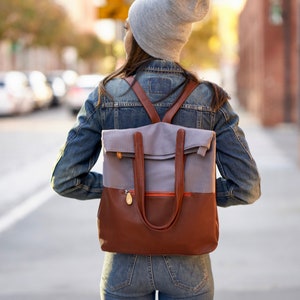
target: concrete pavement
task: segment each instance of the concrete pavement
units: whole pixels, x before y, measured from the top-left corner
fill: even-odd
[[[249,115],[239,110],[241,118],[241,125],[244,130],[254,157],[258,164],[262,179],[262,198],[253,205],[219,209],[220,225],[220,246],[211,254],[215,283],[215,300],[300,300],[300,200],[298,188],[300,184],[300,169],[297,165],[298,151],[298,133],[296,127],[291,125],[283,125],[270,129],[263,128]],[[98,288],[103,258],[103,254],[99,249],[96,226],[96,214],[98,201],[83,202],[62,198],[54,194],[48,187],[53,196],[48,202],[6,231],[0,234],[0,300],[38,300],[99,299]],[[49,175],[53,161],[49,165]]]
[[[241,126],[244,130],[251,150],[259,168],[262,180],[262,197],[254,205],[219,209],[220,225],[220,243],[218,249],[211,255],[215,279],[215,300],[269,300],[285,299],[290,300],[300,299],[300,202],[299,190],[300,180],[299,143],[299,133],[295,125],[281,125],[275,128],[262,128],[257,121],[244,112],[240,110]]]

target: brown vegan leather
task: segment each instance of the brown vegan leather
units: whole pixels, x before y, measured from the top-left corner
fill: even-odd
[[[138,81],[136,81],[134,77],[131,76],[126,78],[125,79],[132,88],[138,97],[140,101],[143,105],[149,116],[153,124],[161,121],[159,116],[157,112],[141,86]]]
[[[171,227],[177,220],[181,212],[184,190],[184,141],[185,131],[180,129],[177,133],[176,151],[175,162],[175,187],[174,206],[171,211],[174,211],[168,221],[168,218],[165,224],[159,226],[152,224],[149,220],[147,216],[145,200],[145,177],[144,162],[143,139],[142,134],[139,132],[135,133],[134,138],[135,149],[134,168],[135,189],[135,193],[138,204],[139,209],[144,222],[150,229],[157,230],[165,230]]]
[[[145,156],[143,136],[150,132],[137,128],[133,131],[122,131],[122,136],[128,133],[127,143],[122,145],[124,153],[129,155],[122,155],[118,152],[120,146],[114,147],[119,143],[114,142],[108,153],[104,153],[104,159],[111,163],[108,168],[115,177],[109,176],[108,183],[112,186],[105,186],[103,192],[98,212],[98,227],[99,239],[102,250],[111,252],[146,255],[199,255],[213,251],[218,246],[219,228],[215,190],[215,174],[201,174],[203,186],[198,182],[198,163],[193,166],[195,157],[204,163],[199,165],[207,170],[213,170],[215,166],[215,133],[209,132],[210,137],[208,140],[208,131],[204,130],[195,136],[192,145],[200,136],[205,138],[205,144],[196,143],[193,149],[189,148],[185,155],[185,140],[191,141],[188,134],[192,129],[161,123],[160,118],[153,105],[140,85],[132,76],[126,79],[131,86],[154,124],[169,134],[170,125],[172,129],[172,138],[176,131],[176,144],[171,143],[172,155],[168,152],[168,159],[160,158],[166,154],[159,153],[159,160],[150,150]],[[147,182],[153,179],[145,176],[151,168],[150,160],[163,163],[159,170],[163,170],[165,162],[169,173],[162,173],[165,180],[170,177],[165,175],[175,176],[175,180],[171,182],[170,192],[150,190],[146,190]],[[189,81],[178,99],[163,117],[163,122],[170,123],[173,117],[193,90],[197,87],[198,83]],[[123,187],[128,185],[127,174],[132,174],[134,178],[134,189],[130,190],[113,186],[118,184]],[[148,139],[155,139],[159,146],[164,142],[160,139],[157,140],[157,135],[148,135]],[[193,170],[191,174],[197,173],[196,182],[187,172]],[[185,191],[185,184],[197,190]],[[124,147],[132,141],[134,148]],[[158,183],[155,178],[152,182],[156,188]],[[117,133],[117,137],[120,133],[108,131],[107,135]],[[185,179],[188,175],[190,180],[185,183]],[[170,162],[174,163],[174,171],[172,167]],[[195,182],[197,187],[190,185]],[[120,168],[124,171],[118,174]],[[103,144],[105,149],[105,138]],[[209,159],[206,164],[206,157]],[[158,136],[162,136],[159,131]],[[119,174],[126,175],[120,177]],[[134,150],[134,158],[132,154]]]
[[[179,219],[170,227],[166,230],[151,230],[145,223],[138,207],[136,196],[133,193],[133,202],[131,206],[126,203],[126,195],[124,190],[109,188],[105,188],[103,194],[100,206],[98,212],[98,218],[99,238],[102,250],[112,252],[132,254],[151,255],[198,255],[211,252],[217,247],[218,241],[218,221],[217,212],[215,208],[215,194],[203,194],[191,193],[184,195],[182,208]],[[172,210],[174,205],[174,195],[157,197],[158,196],[145,195],[146,208],[149,221],[157,226],[164,226],[166,218],[170,219]]]
[[[168,110],[163,119],[162,122],[171,123],[172,120],[174,116],[180,108],[184,102],[188,97],[194,90],[198,85],[199,84],[198,82],[190,81],[189,81],[186,86],[178,100],[175,102],[174,103],[172,107]]]
[[[153,105],[147,96],[145,92],[137,80],[132,76],[126,78],[125,79],[131,86],[133,90],[138,97],[140,101],[143,105],[149,116],[153,124],[161,121],[159,116]],[[187,84],[179,98],[178,98],[167,112],[164,117],[163,116],[162,122],[171,123],[172,120],[174,116],[188,97],[199,84],[200,83],[190,80]]]

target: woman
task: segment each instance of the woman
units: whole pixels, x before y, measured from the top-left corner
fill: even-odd
[[[91,171],[98,158],[101,148],[101,132],[105,129],[139,127],[150,123],[149,119],[134,93],[130,93],[130,88],[123,78],[131,75],[135,76],[155,106],[160,116],[164,114],[176,99],[189,79],[196,80],[195,76],[179,65],[180,53],[190,35],[192,23],[203,19],[208,10],[210,0],[135,0],[130,9],[126,26],[125,47],[127,55],[126,62],[120,69],[106,77],[90,95],[79,113],[77,123],[69,133],[67,140],[54,169],[52,177],[52,185],[55,191],[63,196],[84,200],[101,198],[103,188],[102,175]],[[189,97],[175,117],[173,123],[184,126],[214,130],[217,136],[217,164],[221,177],[217,179],[217,205],[224,207],[241,204],[250,204],[260,197],[260,179],[255,162],[252,157],[243,133],[238,126],[239,119],[228,102],[228,95],[217,85],[202,81],[193,93],[194,97]],[[209,255],[193,256],[146,256],[106,253],[101,282],[101,299],[155,299],[155,292],[159,290],[159,299],[191,299],[208,300],[213,299],[214,287]]]

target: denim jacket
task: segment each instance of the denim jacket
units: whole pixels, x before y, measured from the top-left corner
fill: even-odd
[[[103,178],[101,174],[91,170],[97,161],[101,150],[101,134],[102,130],[115,128],[120,129],[143,126],[150,123],[150,119],[138,99],[125,80],[116,78],[107,83],[106,88],[111,97],[102,95],[99,100],[98,88],[91,93],[78,114],[76,123],[69,133],[65,144],[61,150],[59,157],[52,174],[52,188],[62,196],[83,200],[101,198],[103,187]],[[243,132],[238,126],[239,118],[230,105],[228,101],[217,111],[213,111],[211,107],[213,92],[209,84],[204,82],[199,85],[185,102],[173,119],[172,123],[184,126],[212,130],[216,131],[217,149],[217,167],[221,176],[217,180],[217,205],[224,207],[241,204],[250,204],[260,197],[260,178],[256,164],[251,154]],[[175,100],[179,97],[185,79],[183,70],[175,63],[162,60],[155,60],[138,72],[138,80],[149,97],[154,104],[158,113],[162,117]]]

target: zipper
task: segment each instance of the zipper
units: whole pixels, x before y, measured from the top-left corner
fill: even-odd
[[[166,197],[171,196],[175,197],[175,193],[173,192],[158,192],[154,191],[152,192],[147,192],[146,191],[145,196],[160,197]],[[133,190],[125,190],[126,197],[129,193],[131,196],[135,196],[135,191]],[[190,192],[184,192],[184,196],[189,197],[193,194]]]

